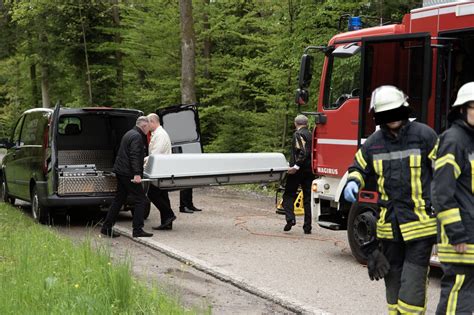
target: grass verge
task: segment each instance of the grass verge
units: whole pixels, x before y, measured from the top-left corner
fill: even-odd
[[[11,206],[0,202],[0,314],[190,314],[177,301],[165,295],[155,287],[150,288],[132,277],[130,263],[126,261],[112,264],[108,251],[103,247],[96,249],[91,247],[90,240],[75,246],[70,240],[62,238],[53,231],[35,223],[30,218]]]

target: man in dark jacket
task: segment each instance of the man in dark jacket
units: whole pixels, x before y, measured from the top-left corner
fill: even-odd
[[[290,231],[292,227],[296,224],[294,210],[294,203],[297,196],[297,190],[300,184],[303,192],[304,216],[304,222],[303,229],[305,234],[311,234],[312,227],[311,200],[311,187],[314,176],[312,172],[311,163],[312,136],[308,128],[308,118],[303,115],[298,115],[294,121],[296,129],[292,139],[292,143],[290,161],[290,167],[288,170],[288,175],[286,181],[285,191],[283,197],[283,205],[286,216],[286,224],[283,231]]]
[[[460,89],[449,116],[452,126],[441,135],[435,166],[433,182],[433,201],[438,221],[438,256],[442,266],[444,274],[441,280],[441,294],[436,314],[474,314],[474,175],[474,82],[464,84]]]
[[[147,202],[147,198],[141,184],[143,173],[143,167],[147,141],[146,136],[149,131],[148,120],[146,116],[142,116],[137,119],[135,127],[127,132],[123,137],[118,151],[113,170],[117,178],[117,192],[108,212],[105,221],[102,226],[101,233],[110,237],[116,237],[120,235],[112,230],[115,223],[116,218],[121,208],[127,200],[127,196],[130,194],[134,204],[133,221],[133,237],[149,237],[154,234],[143,231],[144,221],[144,213]]]
[[[393,86],[381,86],[372,93],[371,106],[374,110],[375,123],[381,127],[371,135],[356,153],[354,163],[350,168],[344,193],[344,198],[351,203],[357,202],[358,192],[363,189],[368,178],[375,176],[379,195],[378,204],[380,211],[376,229],[377,241],[370,242],[362,248],[368,257],[368,271],[371,280],[385,278],[386,294],[389,314],[424,314],[426,306],[426,287],[429,262],[436,233],[436,220],[431,208],[430,197],[430,187],[432,176],[432,162],[435,157],[437,145],[437,134],[428,126],[408,119],[410,111],[407,99],[403,92]]]

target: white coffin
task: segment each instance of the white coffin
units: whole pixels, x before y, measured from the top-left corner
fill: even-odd
[[[220,185],[254,183],[266,183],[280,181],[288,169],[288,164],[283,154],[279,153],[205,153],[203,154],[187,154],[153,155],[149,156],[144,171],[144,177],[148,179],[154,185],[163,189],[176,189],[215,185]]]

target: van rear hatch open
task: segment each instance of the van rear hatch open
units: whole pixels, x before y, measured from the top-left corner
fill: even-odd
[[[57,195],[107,195],[116,192],[116,178],[112,172],[113,166],[122,136],[135,125],[136,119],[142,112],[135,110],[116,109],[108,108],[93,108],[69,109],[61,108],[58,115],[55,137],[55,147],[57,160],[55,164],[57,172]]]

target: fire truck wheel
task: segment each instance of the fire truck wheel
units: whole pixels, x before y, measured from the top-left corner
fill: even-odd
[[[352,254],[359,263],[366,264],[367,258],[362,252],[360,248],[361,245],[373,239],[376,235],[376,209],[371,205],[365,204],[353,203],[349,213],[347,230],[348,234],[348,239]]]

